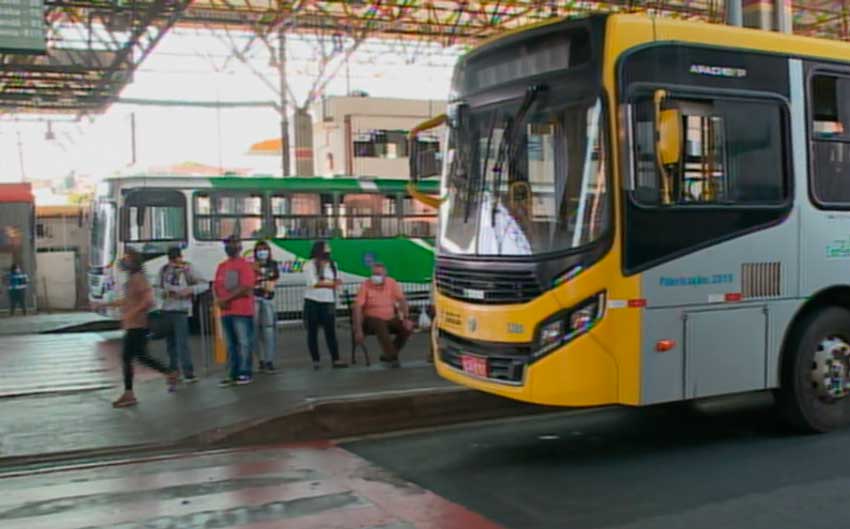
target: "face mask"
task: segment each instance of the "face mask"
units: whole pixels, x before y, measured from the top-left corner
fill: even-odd
[[[371,281],[376,285],[382,285],[384,282],[384,276],[380,275],[372,275],[371,277]]]
[[[264,261],[268,259],[269,257],[269,251],[267,250],[259,250],[257,253],[257,258]]]
[[[233,258],[238,256],[241,250],[241,247],[237,245],[226,245],[225,248],[225,253],[226,253],[228,257]]]

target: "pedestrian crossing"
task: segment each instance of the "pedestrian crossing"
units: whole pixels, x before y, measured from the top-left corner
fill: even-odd
[[[314,443],[307,445],[207,453],[107,463],[103,465],[38,471],[34,473],[0,474],[0,527],[7,529],[139,529],[145,528],[336,529],[502,529],[495,524],[470,511],[403,480],[330,443]]]
[[[0,398],[5,398],[53,393],[86,391],[110,388],[121,384],[121,350],[120,333],[110,333],[106,336],[94,333],[62,334],[4,336],[0,341]],[[156,375],[138,365],[136,371],[138,380],[148,379]]]

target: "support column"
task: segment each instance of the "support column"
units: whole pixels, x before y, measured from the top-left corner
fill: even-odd
[[[726,22],[728,25],[740,27],[743,25],[742,14],[742,0],[726,0]]]
[[[286,68],[287,63],[286,56],[286,37],[284,29],[281,27],[278,31],[278,68],[280,101],[279,99],[281,122],[281,161],[282,177],[290,176],[291,172],[288,110],[288,84]]]
[[[312,119],[308,111],[302,107],[295,110],[294,120],[295,146],[296,176],[315,176],[314,166],[313,145],[313,134]]]
[[[787,33],[793,33],[793,27],[792,6],[790,0],[743,0],[743,25],[750,28]],[[727,0],[731,3],[734,0]]]

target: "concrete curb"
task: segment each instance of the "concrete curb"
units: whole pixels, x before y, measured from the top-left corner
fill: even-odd
[[[369,395],[313,401],[282,416],[241,423],[227,428],[214,430],[183,440],[182,445],[198,445],[219,448],[249,445],[264,445],[334,439],[431,427],[507,417],[555,412],[563,409],[531,405],[468,389],[451,387],[388,393],[380,396]]]

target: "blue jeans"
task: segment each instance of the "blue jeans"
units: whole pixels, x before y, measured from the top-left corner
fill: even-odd
[[[168,327],[171,331],[166,338],[167,351],[169,356],[169,366],[172,371],[177,371],[178,367],[178,359],[183,376],[190,378],[194,376],[194,371],[193,362],[188,342],[189,330],[188,313],[181,311],[163,311],[162,316],[168,323]]]
[[[277,359],[276,330],[276,312],[273,300],[262,299],[256,298],[255,303],[254,332],[255,334],[255,349],[261,361],[267,363],[275,363]]]
[[[251,351],[253,339],[253,318],[248,316],[224,315],[221,319],[223,329],[228,349],[228,362],[230,370],[230,378],[235,380],[240,376],[252,376],[252,366]]]

